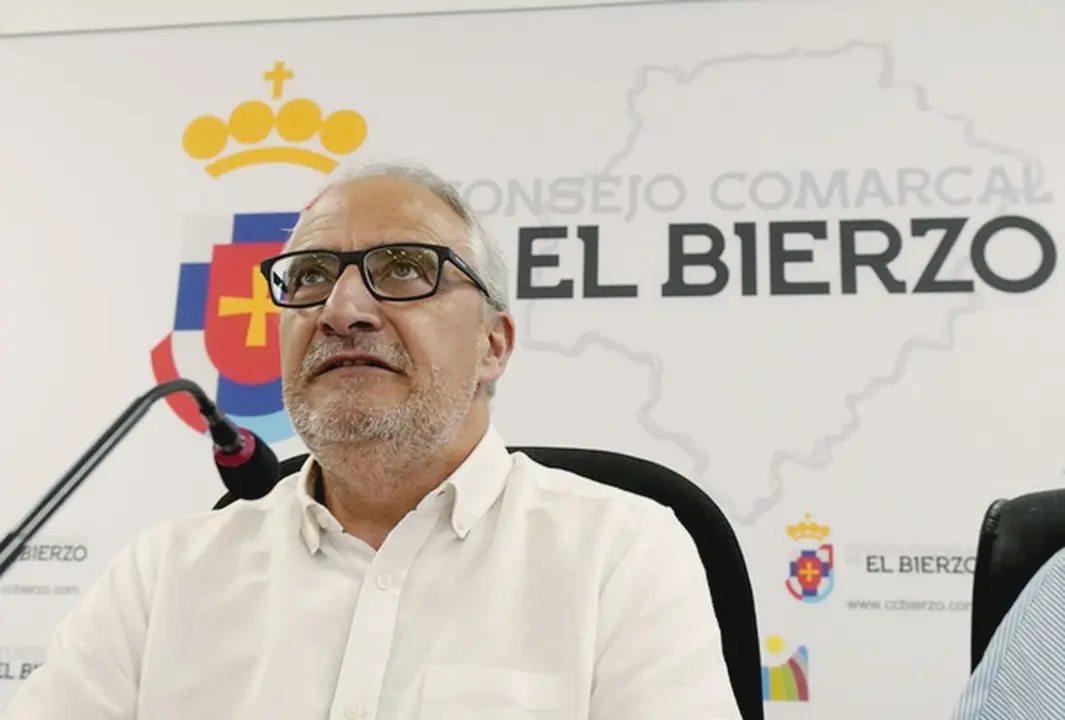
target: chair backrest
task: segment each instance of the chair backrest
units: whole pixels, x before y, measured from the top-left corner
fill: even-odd
[[[736,536],[727,518],[717,505],[696,485],[677,473],[653,462],[614,452],[573,448],[547,447],[509,447],[510,452],[521,452],[542,465],[569,471],[595,481],[646,497],[671,508],[694,540],[706,572],[714,608],[722,634],[723,651],[732,687],[744,720],[764,720],[760,643],[753,592],[744,556]],[[308,459],[306,453],[281,462],[281,478],[286,477],[298,471]],[[216,507],[225,506],[232,498],[223,498]]]
[[[973,586],[973,603],[971,613],[971,666],[974,670],[979,664],[998,626],[1030,580],[1049,559],[1065,546],[1065,488],[1027,494],[1011,499],[999,499],[990,505],[981,524]]]

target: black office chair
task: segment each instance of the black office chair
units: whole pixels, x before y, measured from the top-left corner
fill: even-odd
[[[609,451],[548,447],[510,447],[510,452],[521,452],[542,465],[569,471],[593,480],[649,498],[671,508],[693,538],[706,571],[714,608],[721,629],[723,649],[733,691],[744,720],[764,720],[760,644],[753,593],[743,553],[727,518],[717,505],[697,486],[677,473],[653,462]],[[299,455],[281,462],[281,478],[286,477],[298,471],[306,461],[308,455]],[[220,500],[216,508],[233,501],[228,496]]]
[[[1065,546],[1065,488],[1027,494],[1011,499],[997,499],[986,511],[980,530],[973,586],[973,602],[971,610],[971,666],[973,670],[978,666],[998,626],[1029,581],[1048,560]]]

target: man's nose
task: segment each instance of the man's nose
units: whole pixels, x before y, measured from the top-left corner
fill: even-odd
[[[320,329],[326,334],[344,336],[358,332],[380,330],[382,323],[379,313],[379,304],[367,289],[360,271],[356,266],[350,266],[341,275],[336,282],[323,308],[318,320]]]

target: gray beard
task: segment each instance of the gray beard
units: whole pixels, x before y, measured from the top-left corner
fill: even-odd
[[[358,387],[352,386],[349,392],[340,391],[315,408],[310,405],[303,394],[286,387],[284,391],[286,406],[295,430],[310,452],[325,466],[333,465],[332,458],[340,463],[359,455],[360,464],[385,465],[395,472],[414,465],[431,456],[457,439],[478,388],[476,377],[472,374],[462,382],[448,384],[439,368],[433,367],[427,382],[419,383],[403,403],[383,408],[360,408],[357,399]]]

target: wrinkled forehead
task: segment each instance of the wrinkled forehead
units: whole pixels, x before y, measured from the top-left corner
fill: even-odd
[[[462,220],[448,204],[428,189],[406,180],[394,178],[373,178],[350,181],[328,189],[304,211],[285,250],[315,249],[354,250],[392,242],[424,242],[446,245],[460,251],[467,249],[469,232]]]

